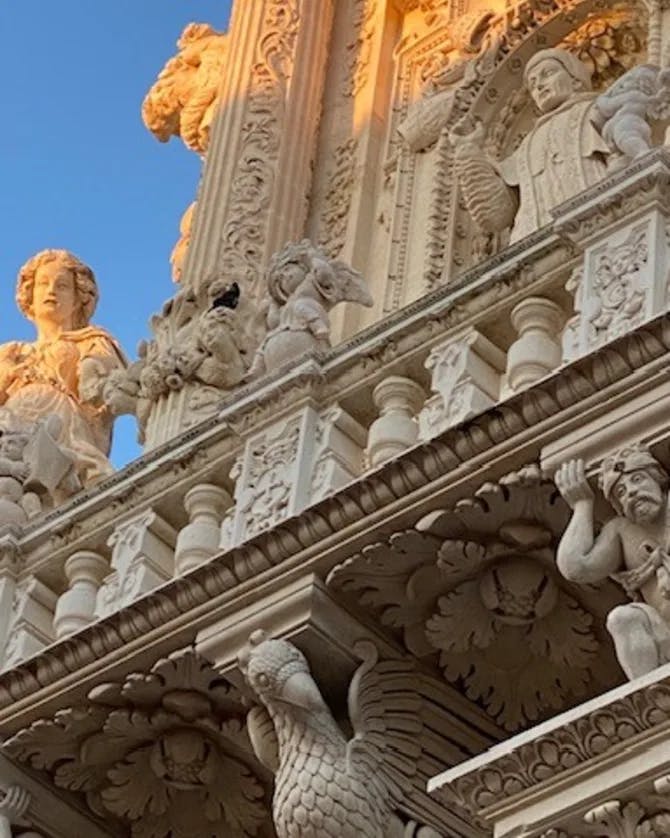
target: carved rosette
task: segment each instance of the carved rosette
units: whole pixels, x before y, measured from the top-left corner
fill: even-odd
[[[583,695],[598,668],[597,657],[602,654],[590,613],[581,605],[571,587],[561,579],[554,566],[554,548],[567,523],[568,511],[550,481],[543,480],[537,467],[529,467],[494,484],[485,484],[473,498],[459,502],[454,509],[438,511],[419,521],[415,529],[392,535],[388,542],[373,545],[334,569],[329,578],[330,586],[355,597],[359,605],[374,613],[382,624],[401,632],[406,647],[416,655],[426,657],[438,650],[440,666],[447,680],[462,684],[469,698],[481,702],[492,716],[508,729],[515,729],[563,705],[569,695]]]
[[[198,834],[234,838],[260,835],[269,815],[266,805],[266,792],[253,769],[253,761],[245,727],[245,713],[237,693],[189,648],[157,662],[148,673],[132,673],[124,681],[97,685],[89,694],[87,703],[59,711],[52,720],[39,720],[12,737],[4,746],[6,754],[39,770],[46,770],[57,787],[84,793],[90,810],[104,818],[116,817],[130,825],[136,838],[184,838]]]

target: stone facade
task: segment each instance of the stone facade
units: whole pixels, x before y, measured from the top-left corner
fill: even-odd
[[[39,331],[35,343],[0,346],[0,835],[287,838],[650,838],[670,835],[670,424],[669,198],[670,12],[662,0],[610,4],[593,0],[322,0],[236,0],[228,33],[192,23],[144,102],[143,119],[160,141],[176,136],[204,159],[202,182],[172,258],[178,290],[153,319],[138,358],[126,363],[105,331],[88,325],[96,293],[91,271],[65,250],[42,253],[23,270],[18,300]],[[136,415],[145,453],[116,473],[105,464],[108,427],[119,412]]]

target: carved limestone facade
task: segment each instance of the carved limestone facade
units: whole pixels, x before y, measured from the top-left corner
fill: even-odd
[[[235,0],[227,33],[191,24],[144,102],[144,120],[160,141],[176,135],[203,159],[202,179],[172,261],[178,284],[128,365],[105,330],[89,325],[97,291],[89,268],[65,251],[45,251],[22,269],[18,303],[37,326],[37,340],[0,346],[0,837],[184,838],[193,835],[251,838],[663,838],[670,834],[670,580],[668,496],[670,477],[669,120],[670,8],[660,0],[607,3],[594,0]],[[114,473],[105,458],[114,414],[136,415],[144,454]]]

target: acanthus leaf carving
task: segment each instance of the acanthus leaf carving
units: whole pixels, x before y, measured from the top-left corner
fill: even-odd
[[[566,507],[556,503],[554,484],[543,478],[536,467],[528,467],[497,482],[483,485],[473,498],[461,500],[453,510],[440,510],[419,521],[415,530],[395,534],[388,542],[377,544],[335,568],[327,578],[330,586],[354,596],[360,606],[373,610],[384,625],[401,630],[406,648],[423,658],[440,651],[439,663],[447,680],[463,683],[470,698],[481,701],[498,721],[511,730],[559,705],[568,694],[583,694],[593,676],[600,643],[593,631],[593,618],[566,588],[553,568],[553,550],[568,514]]]
[[[149,673],[130,674],[124,681],[98,685],[89,693],[88,704],[59,711],[52,720],[40,720],[16,734],[2,746],[13,758],[50,773],[56,786],[85,793],[88,806],[101,817],[115,816],[130,825],[135,838],[184,838],[196,834],[249,838],[258,834],[267,819],[264,788],[254,771],[250,744],[244,732],[244,710],[238,694],[189,648],[158,662]]]

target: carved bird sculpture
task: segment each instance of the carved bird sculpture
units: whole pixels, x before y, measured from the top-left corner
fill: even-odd
[[[352,680],[349,691],[349,714],[355,735],[348,740],[324,700],[312,676],[306,658],[295,646],[284,640],[267,639],[263,632],[255,632],[239,661],[248,683],[260,702],[248,715],[249,734],[258,759],[275,774],[273,817],[278,838],[400,838],[418,833],[406,827],[394,811],[425,783],[421,763],[425,740],[419,694],[411,688],[416,684],[411,662],[396,659],[379,663],[375,646],[368,641],[357,645],[356,652],[365,658]],[[430,827],[420,834],[440,838]]]

